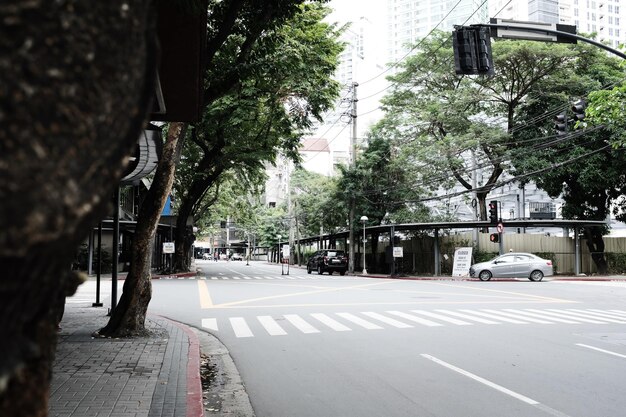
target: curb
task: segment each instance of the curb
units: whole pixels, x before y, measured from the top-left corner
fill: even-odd
[[[204,417],[203,406],[202,389],[200,375],[200,345],[199,340],[196,334],[190,327],[179,322],[174,321],[165,317],[161,317],[180,329],[188,336],[189,341],[187,369],[187,407],[186,417]]]

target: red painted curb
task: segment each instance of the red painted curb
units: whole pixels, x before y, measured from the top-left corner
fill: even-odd
[[[198,336],[189,327],[181,323],[162,317],[185,332],[189,339],[189,343],[187,369],[187,410],[186,417],[204,417],[203,407],[202,388],[200,374],[200,346]]]

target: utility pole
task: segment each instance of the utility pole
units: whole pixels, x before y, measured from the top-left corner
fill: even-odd
[[[352,127],[351,146],[352,152],[351,165],[354,170],[356,168],[357,150],[357,91],[358,83],[354,82],[352,84],[352,98],[351,119]],[[354,230],[355,214],[355,207],[356,203],[354,193],[350,198],[349,227],[349,262],[348,269],[350,273],[354,273],[355,242]]]

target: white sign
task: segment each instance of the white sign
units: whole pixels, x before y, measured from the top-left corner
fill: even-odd
[[[175,243],[173,242],[164,242],[163,245],[163,253],[167,254],[176,252],[175,251]]]
[[[393,257],[396,258],[402,258],[403,256],[403,247],[395,247],[394,245],[393,250]]]
[[[282,248],[283,258],[289,258],[290,256],[290,245],[288,244],[284,244]]]
[[[455,250],[453,267],[452,276],[456,276],[458,277],[465,276],[469,276],[469,270],[471,266],[472,253],[473,249],[472,247],[462,247]]]

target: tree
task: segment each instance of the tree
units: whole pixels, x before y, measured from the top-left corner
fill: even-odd
[[[339,194],[337,179],[301,169],[297,169],[291,177],[291,187],[292,199],[299,232],[303,238],[319,235],[322,230],[330,231],[340,226],[345,228],[345,214],[347,209],[343,202],[335,199],[336,195]]]
[[[378,225],[386,223],[421,221],[428,217],[428,210],[421,204],[412,202],[421,198],[424,192],[415,182],[416,173],[398,153],[393,141],[384,137],[380,126],[375,126],[368,138],[368,146],[358,158],[355,167],[341,167],[341,176],[333,200],[342,201],[345,208],[343,219],[347,219],[350,198],[354,196],[356,203],[355,212],[358,216],[365,215],[369,218],[368,225]],[[378,234],[374,233],[372,237],[372,252],[377,254]],[[378,260],[374,259],[371,268],[376,269]],[[359,224],[355,224],[355,235],[358,236]]]
[[[3,127],[0,131],[0,260],[4,275],[0,282],[0,317],[3,333],[0,343],[0,416],[46,416],[52,363],[57,340],[56,328],[66,295],[73,293],[81,278],[68,270],[80,242],[111,206],[111,194],[123,173],[125,164],[145,123],[152,97],[156,72],[156,39],[151,1],[112,0],[104,2],[74,3],[56,2],[43,6],[36,2],[6,1],[0,8],[0,66],[3,74],[0,83],[0,117]]]
[[[209,105],[239,86],[238,72],[249,58],[256,42],[264,37],[265,32],[279,26],[298,11],[303,0],[229,0],[210,2],[207,26],[206,61],[207,67],[213,70],[207,74],[219,74],[213,79],[207,79],[204,94],[205,105]],[[144,200],[137,224],[137,231],[133,244],[130,271],[126,278],[120,302],[112,313],[109,323],[97,333],[104,336],[114,336],[140,334],[145,331],[145,316],[151,296],[150,266],[148,261],[159,216],[173,184],[174,173],[187,131],[187,123],[171,122],[167,128],[165,147],[168,151],[163,153],[154,176],[153,189]]]
[[[193,130],[186,154],[187,169],[180,178],[180,191],[176,234],[177,250],[175,256],[175,269],[188,271],[189,233],[185,226],[189,217],[196,219],[204,206],[203,197],[224,172],[233,172],[239,180],[252,186],[258,186],[264,181],[265,164],[274,164],[279,152],[297,162],[299,142],[304,130],[310,127],[311,119],[316,118],[333,103],[338,94],[338,84],[330,79],[336,67],[341,47],[337,40],[339,33],[335,27],[321,22],[329,10],[311,2],[301,7],[300,11],[282,25],[268,31],[251,51],[249,59],[241,63],[237,81],[239,86],[207,106],[204,118]],[[212,68],[210,79],[219,77],[222,67]]]
[[[487,220],[486,198],[504,172],[508,153],[518,145],[508,133],[520,122],[519,116],[528,102],[527,97],[533,92],[539,92],[545,83],[552,82],[560,85],[559,79],[564,70],[574,59],[574,53],[562,45],[549,45],[537,42],[499,41],[493,43],[493,57],[496,74],[492,77],[455,76],[448,33],[439,32],[419,43],[419,52],[409,58],[403,66],[403,71],[391,78],[395,86],[393,91],[384,101],[386,130],[414,157],[412,161],[424,175],[420,182],[424,187],[435,189],[441,186],[448,187],[455,183],[469,190],[473,189],[473,175],[480,168],[484,183],[476,185],[476,195],[480,209],[480,219]]]
[[[534,146],[514,152],[511,159],[515,169],[513,173],[517,175],[526,175],[553,198],[560,197],[564,200],[561,216],[567,219],[590,220],[605,220],[612,211],[618,220],[626,220],[626,206],[622,198],[626,190],[626,180],[623,175],[626,165],[626,159],[621,151],[611,147],[607,143],[619,144],[621,137],[619,127],[622,117],[615,109],[620,105],[608,99],[620,88],[606,89],[623,79],[623,73],[619,67],[620,61],[607,55],[601,50],[591,46],[581,45],[575,48],[578,58],[561,80],[567,88],[548,84],[543,85],[541,94],[531,94],[530,101],[534,103],[534,109],[559,108],[570,107],[573,102],[586,97],[591,101],[590,113],[596,117],[586,117],[583,123],[569,122],[569,133],[556,138],[552,137]],[[599,273],[604,274],[609,270],[604,254],[603,235],[608,229],[595,227],[583,229],[585,240]],[[519,142],[538,143],[533,138],[549,135],[552,129],[552,120],[539,119],[537,123],[531,124],[513,134]],[[607,123],[607,129],[592,128],[593,123]],[[556,97],[558,101],[548,101],[548,97]]]

